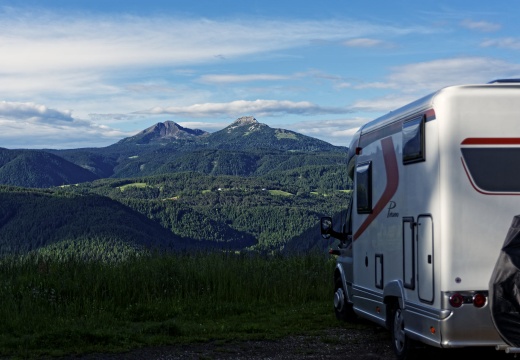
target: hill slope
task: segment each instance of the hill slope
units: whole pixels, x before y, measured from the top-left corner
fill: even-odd
[[[0,186],[0,255],[13,254],[22,254],[52,245],[63,244],[63,250],[80,239],[95,239],[100,247],[115,246],[123,244],[128,248],[144,250],[158,248],[170,250],[180,250],[186,247],[187,242],[162,227],[145,216],[119,203],[108,198],[92,194],[86,195],[73,195],[69,193],[60,194],[55,192]]]
[[[124,204],[154,220],[178,235],[200,241],[211,242],[235,248],[252,248],[256,250],[267,251],[280,249],[290,239],[301,234],[318,222],[320,217],[340,211],[347,202],[347,192],[341,189],[347,187],[344,166],[310,166],[297,170],[281,171],[264,176],[249,177],[229,176],[210,176],[195,172],[175,173],[159,176],[128,179],[104,179],[88,184],[70,187],[70,191],[82,193],[90,192],[109,197]]]
[[[13,185],[27,187],[43,188],[91,181],[100,178],[96,174],[73,163],[53,154],[47,152],[36,150],[11,150],[0,148],[0,184]]]

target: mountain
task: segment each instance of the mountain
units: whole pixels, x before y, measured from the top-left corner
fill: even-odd
[[[267,174],[271,171],[289,170],[303,166],[344,164],[347,148],[333,145],[323,141],[288,130],[272,128],[265,124],[260,123],[252,116],[239,118],[223,129],[213,133],[185,128],[172,121],[157,124],[107,147],[58,150],[50,149],[22,151],[35,161],[27,159],[22,167],[18,161],[10,165],[0,163],[0,184],[5,184],[43,188],[66,184],[72,184],[104,178],[127,178],[165,174],[175,172],[194,171],[212,175],[254,176]],[[15,158],[14,152],[7,157]]]
[[[194,130],[183,127],[172,121],[166,121],[163,123],[158,123],[146,129],[131,137],[125,138],[118,142],[118,144],[126,144],[130,143],[137,144],[163,143],[178,140],[192,140],[199,137],[203,137],[209,135],[209,133],[205,131],[197,129]]]
[[[337,151],[341,148],[320,140],[291,131],[282,129],[274,129],[265,124],[260,123],[252,116],[241,117],[228,126],[221,130],[213,133],[204,139],[207,147],[216,149],[239,150],[257,150],[261,149],[285,151],[303,151],[307,152],[330,151]]]
[[[47,152],[35,150],[11,150],[0,147],[0,184],[43,188],[75,183],[92,181],[99,178],[96,174],[73,163],[53,154]]]

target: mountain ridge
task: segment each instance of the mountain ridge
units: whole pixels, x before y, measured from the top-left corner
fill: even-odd
[[[215,175],[230,175],[249,176],[260,175],[276,168],[282,170],[308,165],[325,164],[341,164],[348,148],[330,144],[324,141],[288,130],[272,128],[260,122],[253,116],[242,116],[221,130],[211,133],[198,129],[185,128],[170,120],[150,126],[133,136],[125,138],[109,146],[98,148],[23,150],[11,150],[5,149],[0,152],[0,184],[41,188],[65,185],[105,178],[123,178],[156,175],[182,171],[195,171]],[[24,157],[14,156],[16,151],[23,151]],[[330,154],[326,156],[316,156],[319,154]],[[56,156],[50,160],[50,154]],[[59,166],[51,165],[60,162]],[[30,177],[30,182],[24,181]]]

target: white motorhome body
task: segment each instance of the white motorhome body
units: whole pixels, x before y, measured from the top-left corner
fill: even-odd
[[[340,233],[333,230],[331,218],[322,218],[322,233],[325,238],[331,235],[342,239],[337,250],[331,252],[338,255],[334,277],[336,285],[334,303],[338,317],[348,317],[349,313],[369,319],[389,329],[392,334],[392,344],[398,358],[405,358],[417,342],[440,348],[487,346],[513,353],[520,351],[520,272],[513,266],[520,261],[502,254],[508,232],[514,237],[515,216],[520,214],[520,82],[498,81],[488,84],[447,87],[362,126],[355,135],[349,148],[348,171],[353,184],[353,193],[347,217],[346,231]],[[512,289],[505,288],[507,278]]]

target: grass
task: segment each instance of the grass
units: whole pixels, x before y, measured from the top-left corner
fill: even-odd
[[[283,131],[281,131],[277,130],[275,135],[278,140],[283,139],[297,139],[297,138],[296,134]]]
[[[291,196],[294,194],[280,190],[269,190],[269,192],[271,195],[278,196]]]
[[[13,258],[0,260],[0,319],[0,355],[15,358],[36,358],[40,356],[58,356],[96,352],[120,352],[139,347],[209,341],[223,341],[257,339],[275,339],[286,335],[308,333],[330,327],[338,326],[332,310],[332,272],[335,262],[322,254],[312,254],[288,257],[214,252],[210,253],[144,256],[118,263],[86,262],[77,260],[55,261],[40,257]]]
[[[123,191],[128,188],[132,187],[139,188],[144,188],[148,186],[146,183],[130,183],[132,184],[127,184],[119,187],[120,190]]]

